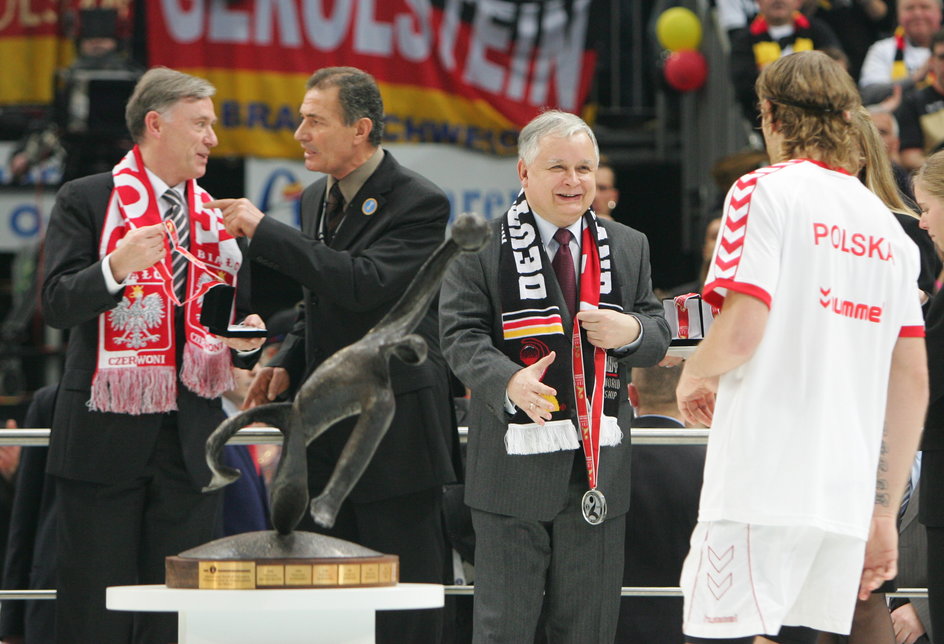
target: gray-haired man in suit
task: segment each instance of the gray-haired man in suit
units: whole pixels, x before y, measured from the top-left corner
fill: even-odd
[[[478,254],[458,258],[444,279],[440,305],[442,348],[451,368],[471,390],[466,503],[471,507],[476,535],[476,581],[473,642],[508,642],[532,640],[543,604],[550,642],[613,642],[619,608],[625,517],[629,502],[629,432],[631,411],[624,392],[628,367],[654,365],[664,354],[671,336],[651,287],[648,242],[642,234],[623,225],[598,220],[589,208],[594,196],[599,151],[592,130],[575,115],[550,110],[535,118],[520,133],[518,171],[523,191],[505,216],[495,222],[492,241]]]

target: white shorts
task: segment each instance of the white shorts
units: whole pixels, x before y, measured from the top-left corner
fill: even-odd
[[[766,634],[776,635],[782,626],[805,626],[818,630],[841,634],[849,634],[864,560],[865,542],[856,538],[807,527],[753,525],[726,521],[697,523],[691,538],[691,548],[683,566],[680,584],[684,595],[683,632],[689,636],[722,639]]]

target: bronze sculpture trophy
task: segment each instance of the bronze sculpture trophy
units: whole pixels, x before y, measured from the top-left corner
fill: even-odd
[[[491,230],[480,215],[462,214],[455,220],[448,239],[428,259],[394,308],[360,340],[338,351],[316,369],[301,386],[293,402],[271,403],[246,410],[221,423],[206,441],[206,457],[213,476],[205,491],[214,491],[238,479],[240,471],[221,464],[222,447],[239,429],[257,422],[279,427],[283,435],[283,450],[271,491],[271,519],[274,530],[245,533],[216,540],[166,559],[166,586],[174,588],[237,589],[390,586],[398,583],[398,556],[379,553],[347,541],[314,533],[293,531],[309,506],[306,449],[308,444],[338,421],[359,414],[359,418],[324,491],[309,504],[312,517],[320,526],[332,527],[341,504],[365,470],[394,415],[395,405],[387,362],[392,354],[408,364],[419,364],[426,358],[427,346],[423,339],[412,332],[426,311],[449,263],[460,252],[475,252],[483,247]]]

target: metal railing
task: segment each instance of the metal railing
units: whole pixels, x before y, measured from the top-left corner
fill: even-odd
[[[706,444],[709,430],[705,429],[661,429],[635,428],[630,431],[632,445],[681,445]],[[48,444],[50,430],[46,428],[22,428],[18,429],[0,429],[0,445],[43,446]],[[282,444],[281,431],[273,427],[242,428],[229,440],[228,444],[244,445],[253,444]],[[621,597],[682,597],[680,587],[621,587]],[[51,600],[56,598],[56,591],[52,589],[33,590],[0,590],[0,600]],[[927,588],[902,588],[895,592],[886,593],[890,597],[913,598],[927,598]],[[474,595],[474,585],[446,585],[445,595],[468,596]],[[460,440],[465,440],[468,434],[468,427],[459,427]]]

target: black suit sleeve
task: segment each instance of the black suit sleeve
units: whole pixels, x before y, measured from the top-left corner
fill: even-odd
[[[54,328],[70,328],[91,320],[116,306],[123,290],[112,296],[107,289],[98,252],[103,214],[93,212],[91,195],[99,190],[104,193],[100,203],[107,201],[108,188],[97,177],[65,184],[58,193],[45,237],[46,241],[45,279],[42,292],[43,310],[46,322]]]

